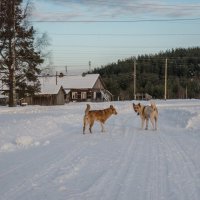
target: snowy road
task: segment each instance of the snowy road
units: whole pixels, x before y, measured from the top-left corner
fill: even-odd
[[[156,101],[159,111],[158,131],[140,129],[140,118],[132,111],[131,102],[112,102],[118,112],[118,116],[112,116],[106,123],[106,133],[101,133],[99,124],[94,124],[93,134],[82,135],[82,119],[85,107],[85,103],[74,103],[63,106],[49,107],[32,106],[13,108],[0,107],[0,200],[98,200],[200,200],[200,100],[172,100],[170,101]],[[109,103],[94,103],[90,106],[95,109],[108,107]]]

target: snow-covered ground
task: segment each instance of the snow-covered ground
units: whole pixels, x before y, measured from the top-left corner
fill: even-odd
[[[132,101],[118,102],[112,102],[118,111],[118,115],[110,117],[105,125],[106,133],[100,133],[101,126],[97,123],[93,126],[93,134],[82,135],[82,121],[86,103],[72,103],[61,106],[48,107],[42,106],[31,106],[11,108],[5,107],[0,107],[0,200],[123,200],[200,200],[200,100],[169,100],[165,101],[155,100],[159,110],[158,131],[140,129],[140,119],[132,109]],[[91,107],[95,109],[105,108],[111,104],[107,102],[103,103],[91,103]],[[148,104],[150,102],[142,102]]]

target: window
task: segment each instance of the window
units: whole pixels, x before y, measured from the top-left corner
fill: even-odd
[[[85,92],[81,92],[81,99],[86,99],[87,97],[87,93]]]
[[[93,99],[96,99],[96,92],[94,92],[93,95]]]
[[[72,92],[72,99],[77,99],[78,97],[78,93],[76,92]]]

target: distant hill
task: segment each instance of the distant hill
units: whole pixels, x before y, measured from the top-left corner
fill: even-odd
[[[117,99],[126,100],[133,99],[133,77],[134,59],[136,59],[136,93],[146,93],[150,94],[154,98],[164,98],[165,63],[166,57],[168,65],[167,98],[171,99],[174,98],[200,98],[200,48],[197,47],[184,49],[185,48],[180,48],[169,50],[165,52],[161,52],[157,54],[147,55],[141,55],[136,58],[132,57],[124,60],[120,60],[116,63],[109,64],[100,68],[96,68],[90,73],[99,73],[104,81],[106,85],[108,90],[114,95],[114,99],[117,100]]]

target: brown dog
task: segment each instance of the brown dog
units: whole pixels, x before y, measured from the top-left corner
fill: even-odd
[[[143,130],[144,124],[145,120],[146,122],[146,128],[145,128],[147,131],[148,127],[149,118],[152,124],[153,128],[153,129],[157,130],[158,113],[158,110],[155,104],[156,103],[151,102],[151,106],[145,106],[139,103],[137,105],[133,103],[133,108],[135,112],[139,115],[140,115],[142,122],[141,127]]]
[[[102,130],[100,131],[104,132],[105,130],[103,125],[108,118],[113,114],[116,115],[117,113],[115,108],[114,108],[111,104],[109,108],[101,110],[90,110],[90,106],[91,105],[87,104],[87,107],[85,111],[85,115],[83,121],[83,134],[85,134],[85,129],[88,124],[89,124],[89,130],[91,134],[92,132],[92,127],[95,121],[99,121],[101,125]]]

